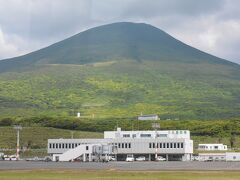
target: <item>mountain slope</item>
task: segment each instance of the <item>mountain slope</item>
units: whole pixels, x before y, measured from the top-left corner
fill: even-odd
[[[84,116],[97,118],[114,117],[134,117],[141,113],[158,113],[162,119],[211,119],[235,117],[240,117],[240,66],[230,62],[205,53],[180,42],[164,32],[150,25],[131,23],[115,23],[94,28],[78,34],[60,42],[35,52],[23,56],[1,61],[0,62],[0,110],[2,116],[18,115],[23,116],[34,116],[42,114],[49,115],[72,115],[79,110]]]
[[[0,72],[5,71],[14,67],[24,67],[36,64],[82,64],[100,62],[115,59],[115,60],[130,59],[139,61],[146,60],[176,61],[192,63],[199,62],[217,63],[234,64],[205,53],[191,47],[175,39],[166,33],[150,25],[139,23],[128,23],[124,22],[122,23],[116,23],[102,26],[85,31],[67,39],[35,52],[20,57],[9,59],[4,61],[0,61]]]

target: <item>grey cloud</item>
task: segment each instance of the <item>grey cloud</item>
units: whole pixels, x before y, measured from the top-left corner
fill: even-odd
[[[212,1],[206,0],[197,1],[193,0],[168,0],[170,1],[162,0],[157,0],[159,1],[151,0],[134,0],[136,1],[132,1],[131,6],[126,10],[125,15],[128,16],[144,17],[147,18],[157,16],[171,16],[175,15],[182,16],[196,16],[201,15],[207,13],[212,13],[221,9],[223,5],[224,5],[223,0],[210,0]]]
[[[80,1],[74,0],[69,1],[61,0],[50,0],[52,1],[44,0],[37,0],[33,1],[27,0],[19,0],[16,5],[16,1],[10,1],[7,3],[0,1],[1,8],[0,11],[0,20],[3,31],[14,34],[21,34],[21,36],[25,36],[25,38],[34,39],[56,36],[63,34],[69,34],[74,32],[77,28],[86,27],[90,23],[91,15],[89,9],[91,9],[91,1],[85,0]],[[10,14],[10,16],[7,15]]]
[[[233,0],[203,0],[199,1],[195,0],[122,0],[120,1],[112,0],[23,0],[0,0],[0,30],[2,34],[0,38],[0,48],[5,49],[4,53],[0,54],[0,58],[7,57],[32,51],[43,47],[82,31],[88,28],[117,21],[126,21],[143,22],[154,25],[176,37],[188,44],[222,57],[229,59],[240,59],[240,54],[234,52],[240,41],[238,25],[240,22],[240,2]],[[225,27],[224,23],[232,25],[237,24],[234,28],[234,32],[230,33]],[[227,37],[221,37],[221,34],[225,35]],[[218,37],[214,34],[220,34]],[[224,52],[222,49],[226,47]],[[9,52],[9,56],[5,55]]]

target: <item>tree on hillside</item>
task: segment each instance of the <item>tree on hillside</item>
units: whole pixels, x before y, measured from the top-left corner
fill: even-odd
[[[235,134],[231,134],[230,141],[230,143],[231,149],[235,148],[236,142],[236,135]]]

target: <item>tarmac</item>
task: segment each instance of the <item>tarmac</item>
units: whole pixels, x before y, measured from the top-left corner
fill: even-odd
[[[0,171],[5,170],[57,170],[61,169],[72,170],[105,170],[140,171],[240,171],[240,162],[199,162],[195,161],[189,162],[180,162],[176,161],[162,162],[112,162],[105,163],[99,162],[42,162],[36,161],[38,162],[28,161],[0,161]]]

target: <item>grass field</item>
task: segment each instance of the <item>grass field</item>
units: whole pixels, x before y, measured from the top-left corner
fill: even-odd
[[[33,180],[31,179],[38,180],[42,179],[47,180],[70,180],[74,179],[85,180],[91,180],[95,179],[102,180],[136,180],[146,180],[144,179],[153,180],[239,180],[240,172],[232,171],[224,171],[226,172],[218,171],[195,171],[177,172],[173,171],[157,172],[131,172],[110,170],[104,171],[80,171],[58,170],[47,171],[43,170],[36,170],[32,171],[28,170],[22,171],[0,171],[0,179],[3,180]]]
[[[51,138],[71,138],[73,132],[73,138],[101,138],[103,137],[103,133],[92,132],[80,131],[76,131],[66,130],[54,128],[46,127],[41,127],[37,126],[35,127],[24,127],[22,131],[20,133],[20,146],[29,147],[33,149],[46,149],[47,144],[47,140]],[[0,149],[4,148],[5,149],[11,149],[16,147],[16,131],[12,128],[14,127],[0,127]]]

